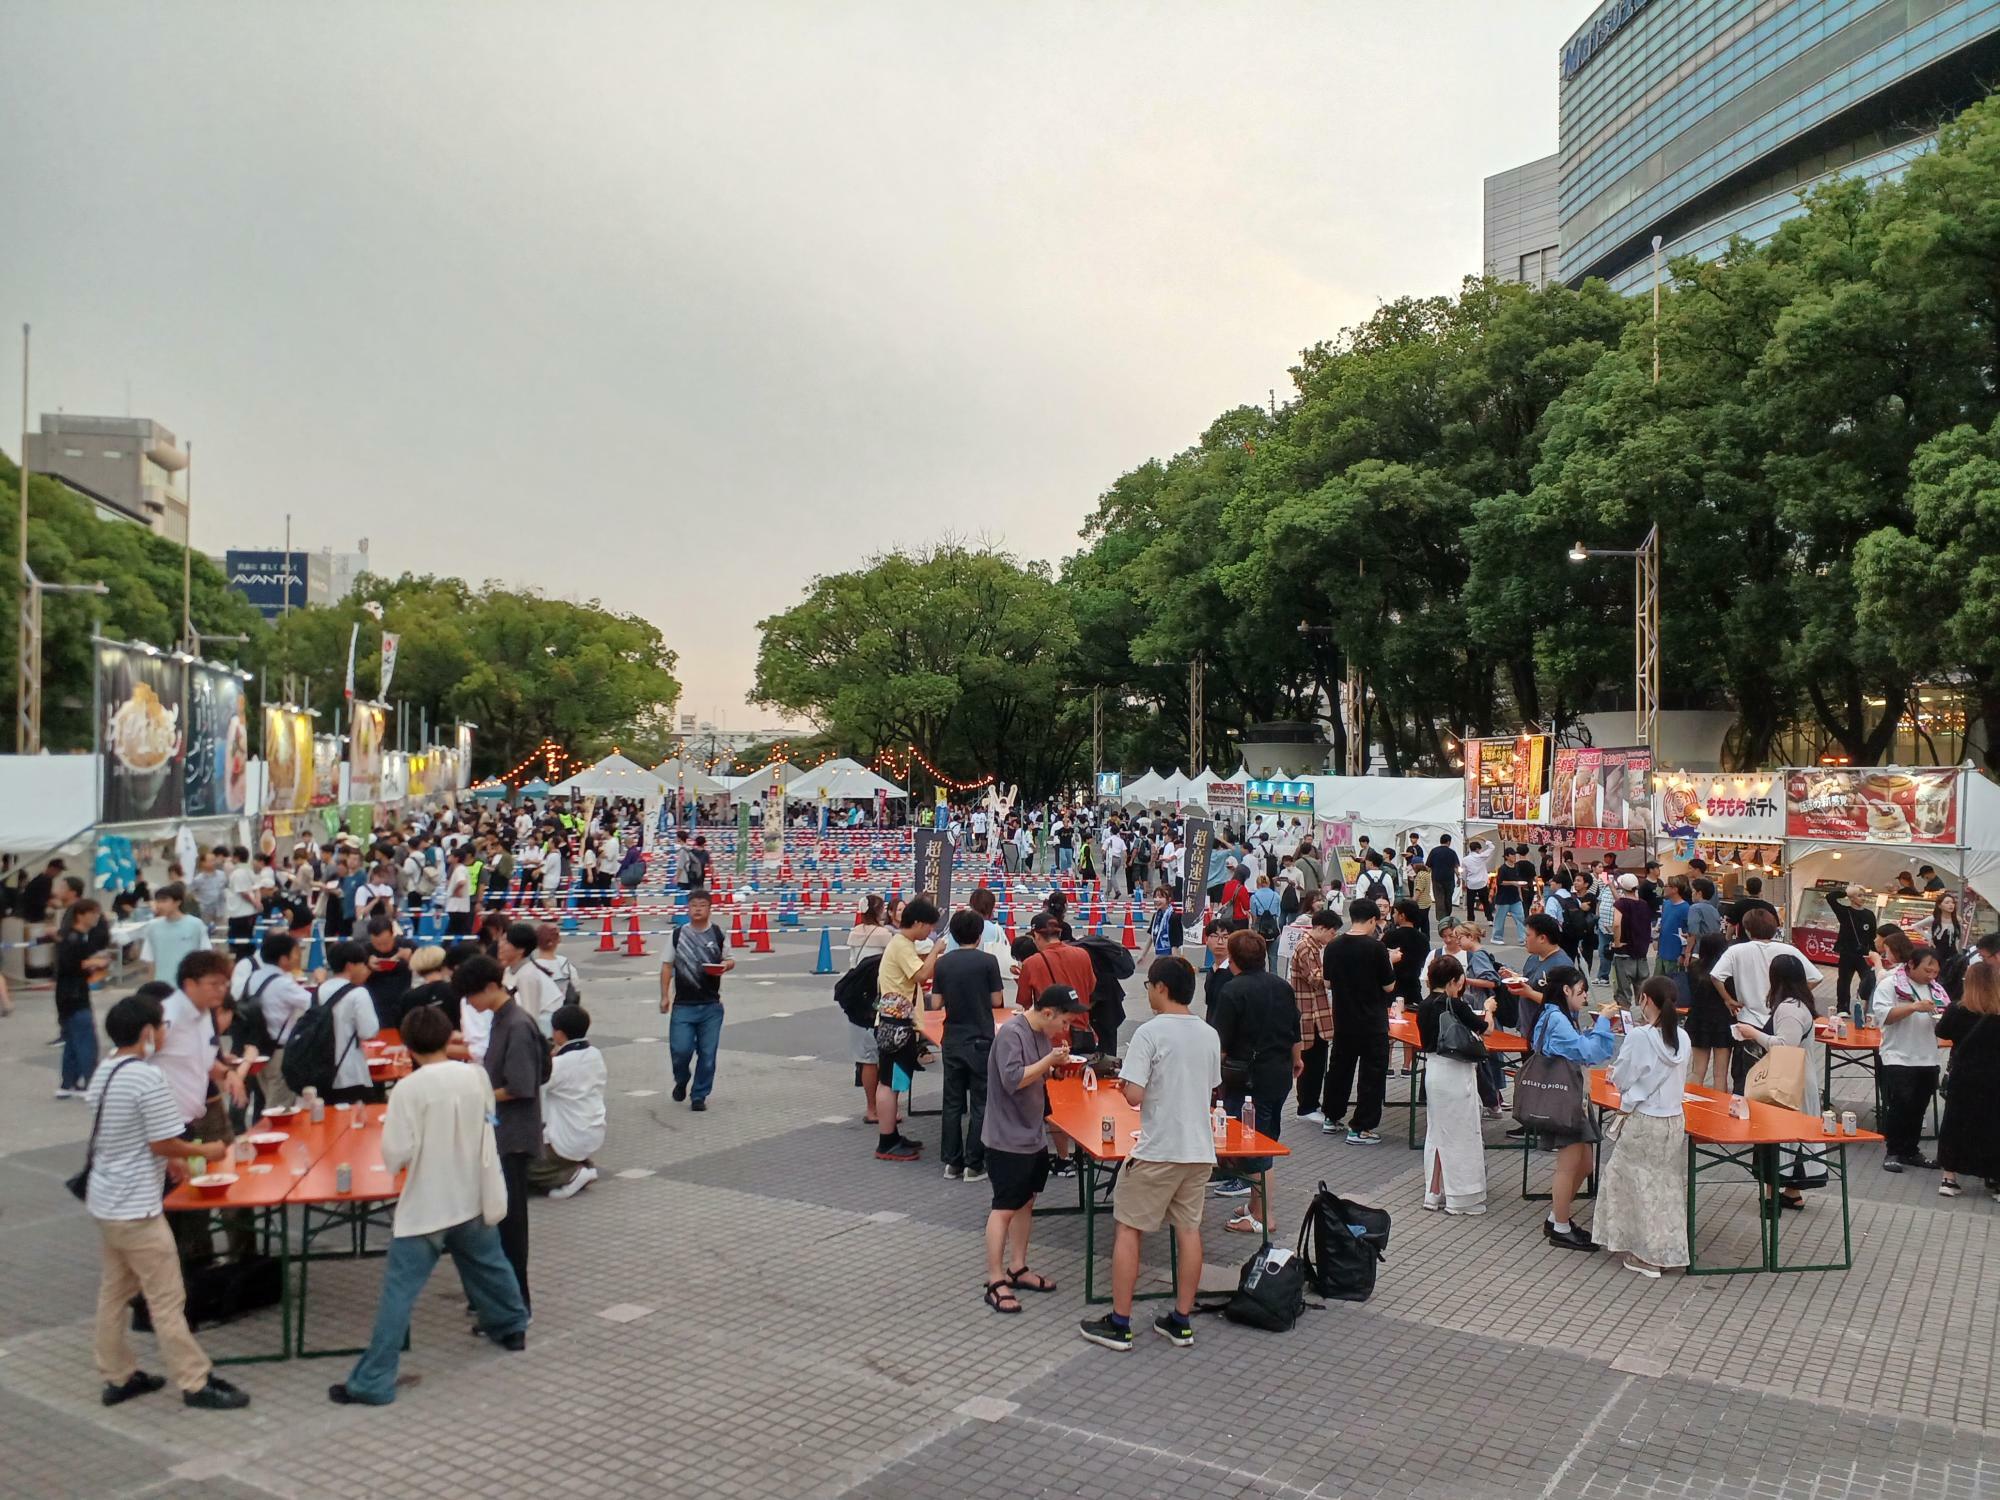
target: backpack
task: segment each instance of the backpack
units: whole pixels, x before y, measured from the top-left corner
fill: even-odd
[[[865,956],[837,980],[833,988],[833,999],[851,1024],[872,1030],[875,1024],[877,1003],[879,999],[879,972],[881,954],[877,952]]]
[[[1384,1259],[1390,1231],[1389,1213],[1342,1199],[1321,1181],[1302,1223],[1298,1241],[1298,1254],[1318,1295],[1336,1300],[1365,1301],[1373,1294],[1378,1264]]]
[[[256,977],[256,982],[246,985],[245,994],[236,1003],[231,1035],[235,1049],[240,1053],[245,1046],[255,1046],[263,1056],[269,1057],[277,1050],[278,1042],[271,1035],[261,1004],[261,997],[282,974],[281,970],[271,967]]]
[[[1363,877],[1363,895],[1380,903],[1392,903],[1393,883],[1385,872],[1371,871]]]
[[[1091,998],[1123,999],[1122,982],[1135,972],[1134,955],[1110,937],[1088,934],[1075,943],[1091,957],[1095,979]]]
[[[290,1030],[282,1060],[282,1075],[287,1086],[296,1094],[303,1094],[309,1086],[323,1096],[332,1089],[339,1068],[358,1040],[358,1033],[350,1035],[346,1048],[336,1055],[334,1011],[338,1003],[360,986],[349,984],[330,999],[316,996],[314,1002],[299,1017]]]
[[[1307,1306],[1320,1307],[1305,1302],[1306,1268],[1302,1256],[1281,1246],[1266,1244],[1256,1251],[1240,1272],[1238,1289],[1224,1301],[1197,1305],[1196,1314],[1220,1312],[1228,1321],[1273,1332],[1290,1331]]]
[[[617,873],[618,884],[622,887],[628,889],[637,888],[643,881],[647,867],[645,858],[636,845],[627,850],[622,860]]]
[[[1557,890],[1554,895],[1563,913],[1562,922],[1563,936],[1573,942],[1588,936],[1592,923],[1592,918],[1573,891]]]
[[[1260,911],[1254,916],[1254,930],[1269,943],[1275,941],[1279,934],[1281,925],[1279,915],[1264,911]]]

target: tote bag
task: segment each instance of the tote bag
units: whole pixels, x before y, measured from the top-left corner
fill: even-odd
[[[1766,1050],[1762,1058],[1751,1067],[1746,1078],[1744,1094],[1747,1099],[1796,1111],[1802,1108],[1805,1091],[1806,1051],[1800,1046],[1773,1045]]]
[[[1587,1118],[1588,1101],[1583,1069],[1576,1062],[1537,1051],[1533,1052],[1516,1076],[1514,1114],[1518,1123],[1533,1134],[1578,1137],[1588,1135]]]

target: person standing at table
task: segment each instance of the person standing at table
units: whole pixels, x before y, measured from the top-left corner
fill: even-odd
[[[897,923],[898,930],[879,959],[876,1022],[878,1084],[875,1098],[878,1128],[875,1159],[900,1162],[918,1161],[922,1146],[900,1135],[897,1098],[911,1089],[921,1047],[920,1014],[923,985],[931,981],[942,952],[929,940],[940,915],[936,905],[920,895],[904,904]]]
[[[543,1133],[539,1095],[552,1070],[548,1047],[537,1023],[513,999],[498,961],[482,955],[458,966],[452,979],[463,1005],[487,1014],[491,1022],[483,1064],[495,1103],[495,1137],[506,1195],[506,1210],[498,1225],[501,1247],[516,1275],[522,1303],[532,1309],[529,1281],[528,1166],[541,1152]]]
[[[985,1232],[986,1276],[984,1301],[998,1314],[1021,1313],[1017,1290],[1054,1293],[1056,1284],[1029,1269],[1027,1255],[1034,1204],[1049,1177],[1046,1079],[1069,1058],[1069,1019],[1088,1009],[1072,987],[1054,984],[1039,991],[1031,1003],[997,1029],[988,1057],[987,1104],[981,1132],[991,1187],[991,1206]]]
[[[1325,948],[1325,971],[1334,1014],[1334,1036],[1323,1101],[1325,1118],[1321,1131],[1330,1134],[1343,1129],[1351,1089],[1355,1090],[1355,1111],[1351,1126],[1345,1126],[1348,1144],[1375,1145],[1382,1141],[1376,1129],[1381,1117],[1390,1054],[1389,1009],[1397,979],[1389,950],[1376,934],[1381,912],[1375,901],[1362,897],[1350,904],[1348,928]]]
[[[1567,1059],[1586,1069],[1609,1061],[1619,1043],[1607,1017],[1600,1014],[1592,1030],[1581,1031],[1575,1021],[1588,1003],[1589,981],[1579,969],[1565,965],[1545,972],[1541,999],[1531,1037],[1531,1046],[1537,1054]],[[1587,1231],[1571,1222],[1576,1192],[1592,1168],[1593,1147],[1601,1136],[1586,1100],[1582,1116],[1583,1131],[1573,1135],[1537,1133],[1537,1142],[1557,1153],[1550,1206],[1543,1228],[1546,1240],[1560,1247],[1591,1252],[1599,1248]]]
[[[1455,1215],[1480,1215],[1486,1212],[1486,1182],[1478,1084],[1479,1062],[1438,1052],[1441,1018],[1448,1011],[1476,1036],[1488,1029],[1485,1014],[1476,1011],[1465,1001],[1466,973],[1460,959],[1446,955],[1431,960],[1426,973],[1427,994],[1416,1010],[1416,1023],[1426,1062],[1426,1113],[1424,1209]]]
[[[956,946],[936,960],[933,990],[943,1007],[941,1154],[946,1180],[982,1181],[987,1177],[982,1130],[986,1101],[988,1057],[995,1031],[992,1013],[1006,1007],[999,962],[980,946],[987,923],[981,913],[967,906],[953,913],[948,930]]]
[[[395,1399],[400,1353],[417,1299],[441,1255],[449,1251],[481,1334],[511,1353],[525,1349],[529,1310],[494,1225],[502,1220],[503,1183],[494,1180],[485,1152],[494,1136],[495,1089],[478,1066],[446,1057],[452,1024],[436,1006],[418,1006],[406,1014],[402,1033],[417,1069],[391,1093],[380,1145],[383,1163],[390,1173],[409,1168],[396,1207],[371,1341],[345,1382],[332,1385],[327,1394],[335,1404],[387,1405]]]
[[[98,1227],[102,1266],[94,1339],[96,1364],[105,1381],[100,1400],[108,1407],[162,1389],[166,1380],[139,1369],[127,1339],[128,1304],[135,1295],[144,1297],[158,1346],[186,1406],[219,1410],[242,1409],[250,1397],[218,1376],[186,1324],[184,1285],[175,1239],[164,1213],[162,1165],[177,1178],[185,1174],[180,1164],[206,1148],[183,1138],[182,1112],[163,1074],[151,1064],[167,1030],[162,1010],[156,999],[135,994],[114,1004],[106,1017],[106,1033],[116,1051],[100,1064],[84,1095],[95,1116],[86,1167],[86,1209]]]
[[[1303,1070],[1299,1005],[1289,983],[1266,969],[1268,946],[1259,933],[1246,931],[1231,934],[1227,949],[1233,978],[1207,1019],[1217,1034],[1228,1074],[1223,1083],[1223,1103],[1232,1118],[1240,1118],[1246,1097],[1251,1103],[1258,1133],[1278,1140],[1285,1103]],[[1238,1174],[1216,1183],[1214,1190],[1218,1197],[1248,1197],[1224,1227],[1232,1232],[1261,1234],[1271,1221],[1268,1182],[1270,1158],[1251,1158],[1232,1163]],[[1249,1178],[1262,1174],[1263,1186],[1254,1186]]]
[[[1873,1017],[1882,1034],[1879,1075],[1883,1104],[1880,1128],[1887,1144],[1883,1170],[1899,1173],[1906,1168],[1929,1169],[1937,1164],[1921,1154],[1920,1139],[1924,1114],[1936,1092],[1939,1074],[1936,1034],[1937,1018],[1951,1003],[1938,978],[1939,963],[1934,949],[1916,945],[1905,963],[1894,970],[1873,996]]]
[[[1615,1141],[1603,1172],[1595,1219],[1596,1239],[1604,1250],[1625,1255],[1626,1269],[1655,1280],[1664,1268],[1689,1264],[1687,1224],[1687,1155],[1683,1103],[1692,1048],[1678,1023],[1675,990],[1671,980],[1658,976],[1645,979],[1638,988],[1635,1020],[1611,1068],[1610,1079],[1621,1095]]]
[[[1105,1317],[1081,1321],[1079,1332],[1088,1341],[1121,1353],[1132,1346],[1131,1316],[1143,1237],[1169,1224],[1175,1237],[1177,1272],[1173,1309],[1154,1320],[1154,1330],[1176,1347],[1191,1347],[1195,1338],[1190,1320],[1199,1288],[1203,1258],[1200,1233],[1204,1187],[1216,1160],[1209,1110],[1213,1091],[1221,1082],[1221,1042],[1215,1030],[1190,1012],[1196,978],[1190,965],[1177,955],[1155,958],[1147,972],[1146,992],[1153,1016],[1136,1030],[1128,1048],[1118,1084],[1127,1101],[1140,1111],[1140,1129],[1114,1190],[1113,1308]]]
[[[1709,972],[1732,1007],[1734,1040],[1759,1046],[1770,1021],[1770,973],[1772,961],[1782,955],[1797,960],[1809,986],[1816,989],[1823,980],[1819,970],[1794,945],[1774,940],[1778,918],[1769,909],[1753,908],[1745,913],[1741,922],[1742,940],[1731,945]],[[1739,1046],[1731,1066],[1731,1093],[1741,1094],[1752,1054]]]
[[[1295,944],[1287,970],[1299,1011],[1303,1066],[1296,1087],[1296,1106],[1300,1123],[1323,1124],[1322,1091],[1333,1038],[1333,1011],[1325,973],[1325,950],[1342,928],[1341,917],[1328,906],[1312,910],[1307,928]]]
[[[1950,1076],[1938,1142],[1937,1158],[1941,1173],[1939,1196],[1959,1197],[1961,1173],[1983,1179],[1996,1201],[2000,1201],[2000,966],[1985,961],[1966,968],[1963,995],[1937,1022],[1936,1038],[1953,1043]]]

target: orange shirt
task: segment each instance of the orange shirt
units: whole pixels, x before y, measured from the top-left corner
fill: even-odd
[[[1078,946],[1056,943],[1024,960],[1020,969],[1017,1002],[1023,1009],[1030,1007],[1038,994],[1054,985],[1069,985],[1083,1003],[1088,1004],[1096,982],[1095,969],[1088,953]],[[1087,1017],[1080,1014],[1072,1018],[1072,1026],[1087,1026]]]

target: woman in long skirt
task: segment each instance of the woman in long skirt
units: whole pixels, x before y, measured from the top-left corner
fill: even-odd
[[[1635,1023],[1612,1065],[1611,1080],[1621,1094],[1617,1131],[1600,1183],[1594,1234],[1604,1250],[1625,1254],[1627,1269],[1656,1280],[1664,1267],[1688,1265],[1689,1253],[1686,1218],[1687,1164],[1683,1104],[1692,1047],[1677,1018],[1675,988],[1669,979],[1653,976],[1640,985]]]
[[[1458,958],[1441,956],[1432,960],[1427,973],[1428,996],[1417,1007],[1417,1023],[1425,1060],[1426,1116],[1424,1208],[1454,1215],[1476,1215],[1485,1213],[1486,1181],[1477,1080],[1479,1063],[1438,1053],[1440,1020],[1447,1010],[1476,1035],[1486,1029],[1485,1018],[1464,1001],[1465,971]]]

